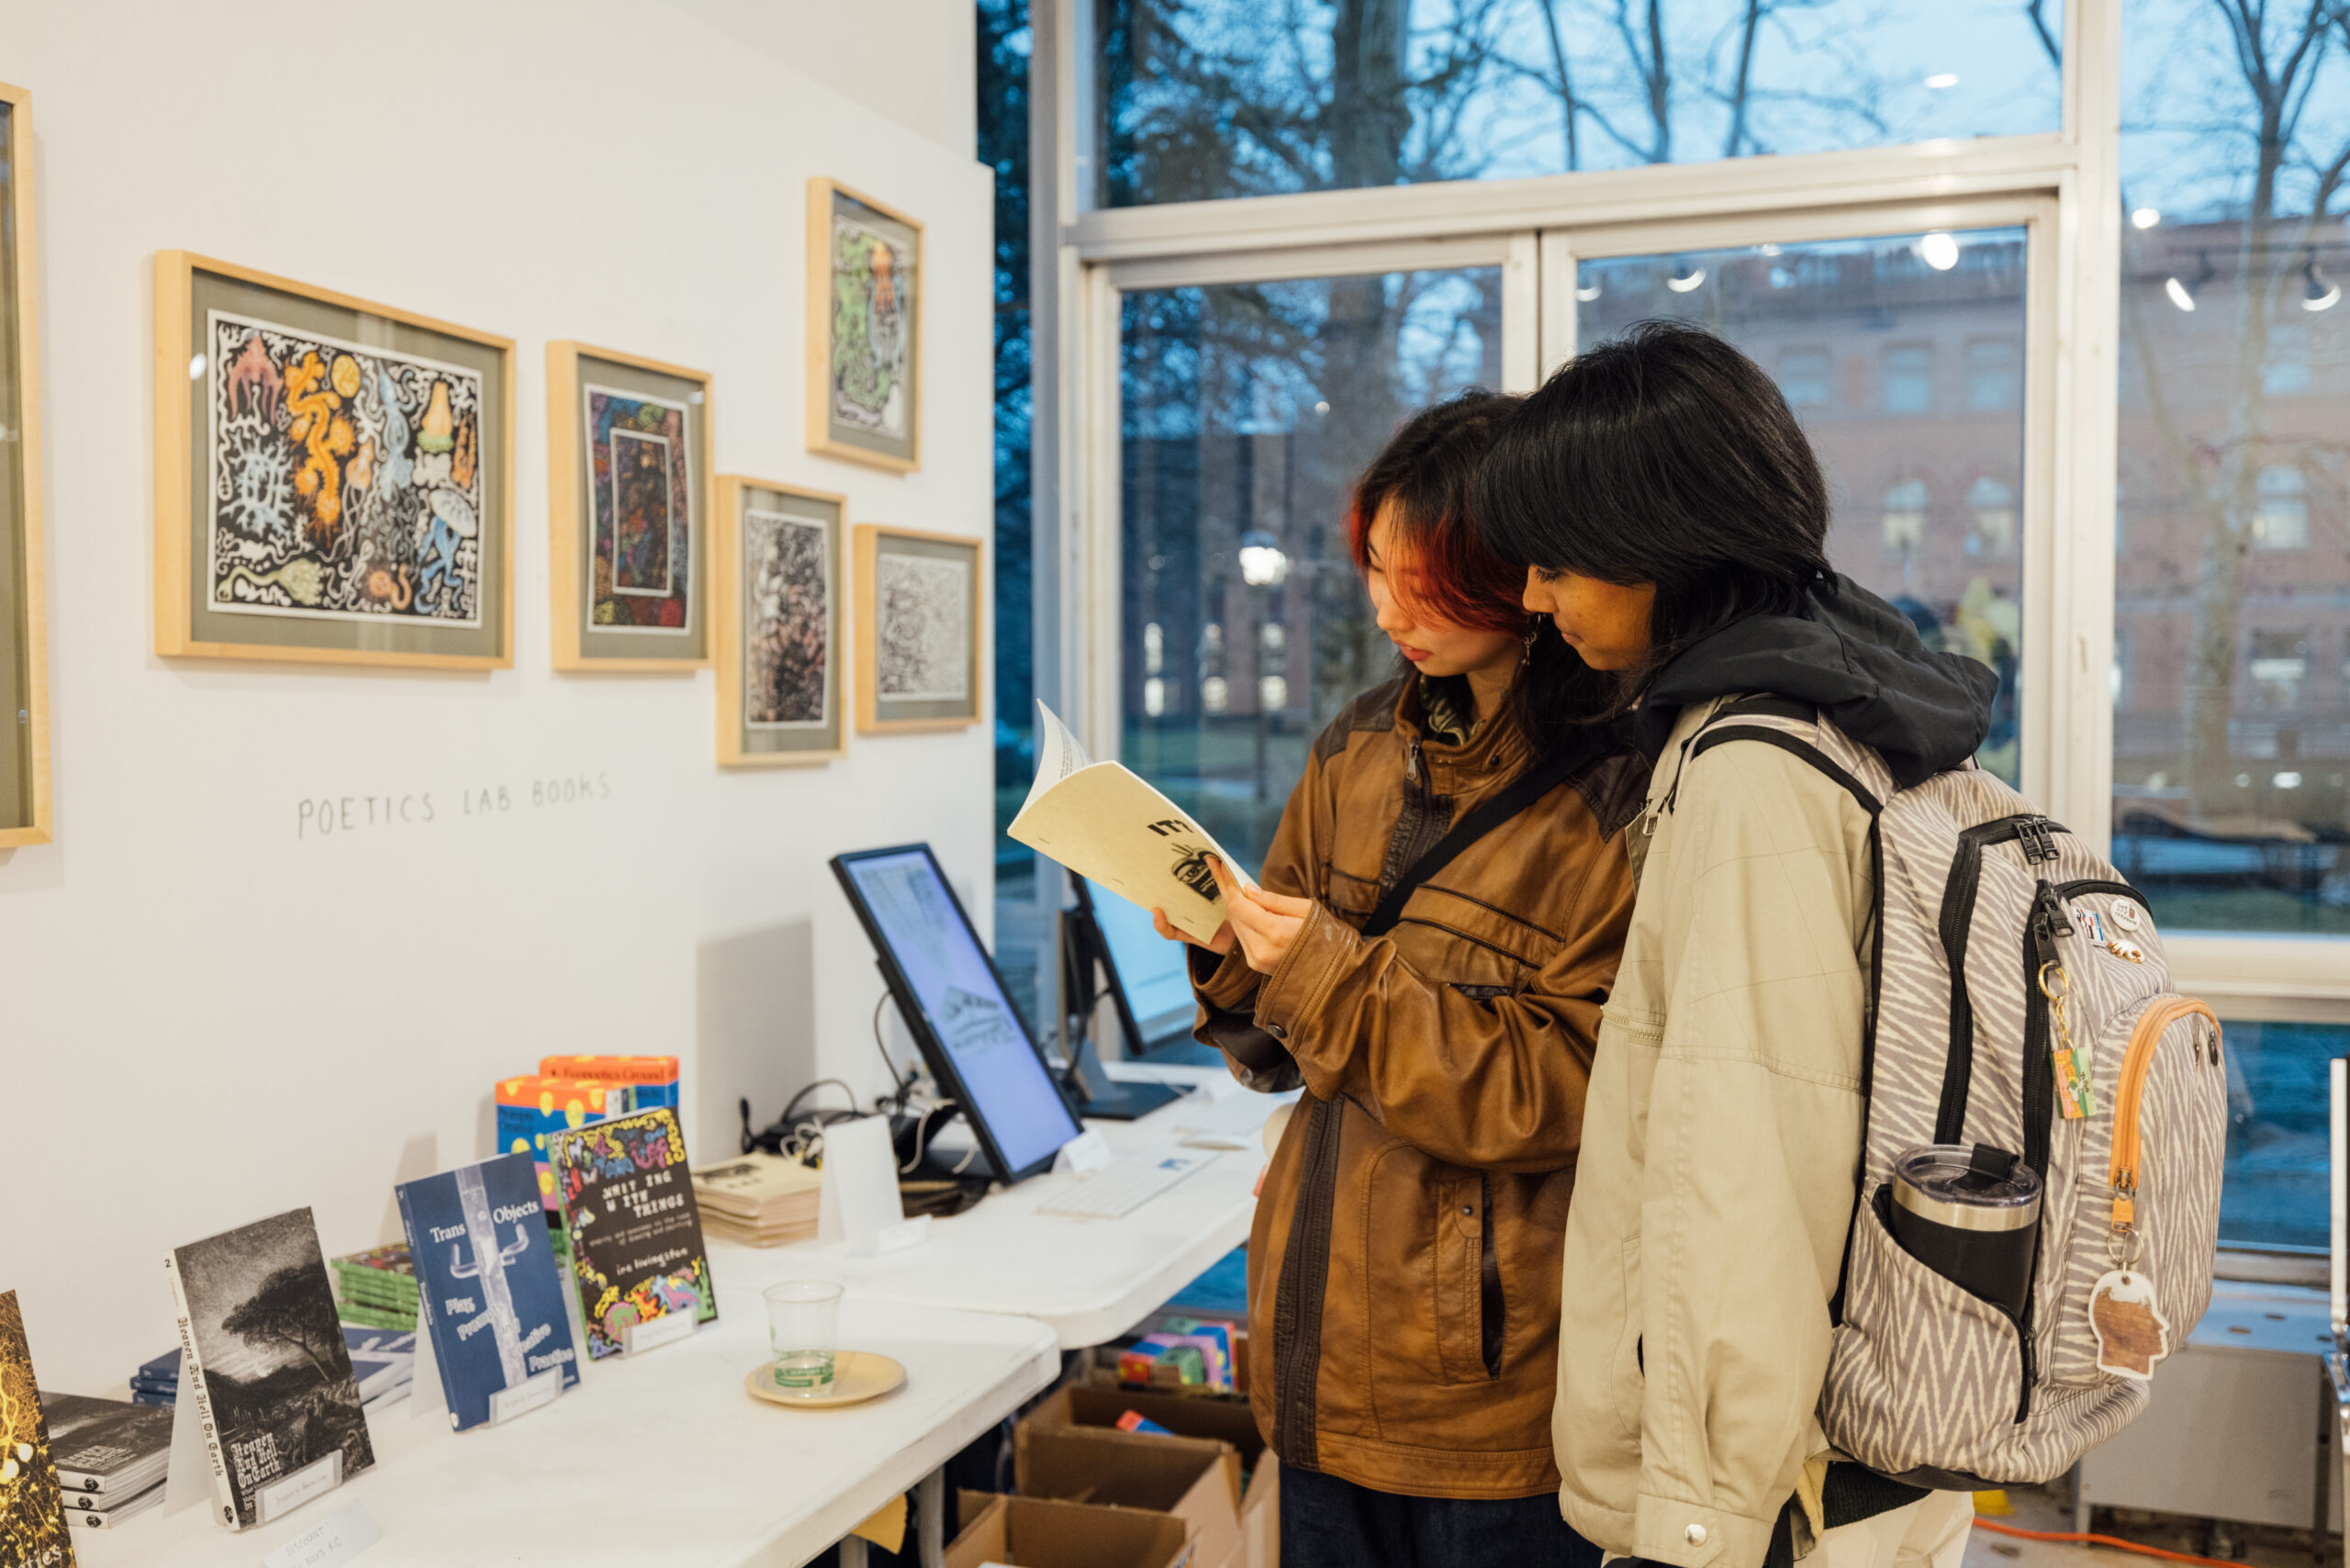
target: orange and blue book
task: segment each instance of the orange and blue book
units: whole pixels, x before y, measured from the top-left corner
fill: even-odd
[[[572,1055],[543,1057],[538,1066],[542,1077],[573,1078],[629,1086],[633,1090],[632,1110],[678,1106],[679,1058],[675,1056]]]
[[[549,1212],[560,1211],[560,1204],[547,1154],[547,1135],[631,1113],[635,1107],[633,1086],[599,1080],[536,1074],[501,1080],[495,1090],[498,1149],[500,1154],[527,1153],[534,1162],[543,1206]]]

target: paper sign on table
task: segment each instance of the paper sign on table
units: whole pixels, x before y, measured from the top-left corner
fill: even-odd
[[[293,1538],[261,1559],[263,1568],[335,1568],[382,1540],[382,1533],[362,1504],[354,1501]]]

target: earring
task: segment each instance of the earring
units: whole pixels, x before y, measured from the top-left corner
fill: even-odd
[[[1530,663],[1532,650],[1538,638],[1541,623],[1539,618],[1529,618],[1527,628],[1521,637],[1522,653],[1521,668]]]

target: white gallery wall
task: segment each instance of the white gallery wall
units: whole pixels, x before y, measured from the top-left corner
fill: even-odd
[[[0,1204],[0,1288],[17,1290],[44,1386],[103,1394],[173,1341],[161,1257],[169,1246],[307,1204],[330,1253],[396,1238],[392,1182],[489,1153],[489,1086],[554,1051],[676,1053],[686,1061],[687,1133],[698,1158],[731,1150],[738,1093],[767,1121],[812,1073],[839,1074],[867,1096],[888,1081],[869,1029],[880,982],[824,861],[839,850],[927,837],[985,925],[991,831],[990,731],[852,739],[848,758],[820,768],[733,773],[713,766],[713,678],[558,677],[549,669],[544,343],[564,337],[711,371],[716,468],[846,492],[849,518],[981,536],[990,526],[990,179],[968,153],[830,91],[819,39],[794,70],[697,11],[591,0],[496,0],[455,9],[325,8],[283,0],[0,2],[0,77],[32,91],[57,841],[0,854],[0,1089],[9,1193]],[[152,654],[152,254],[179,247],[515,339],[514,667],[484,677],[162,661]],[[834,176],[927,222],[923,469],[903,478],[804,453],[805,185]],[[884,29],[861,39],[860,73],[901,36]]]

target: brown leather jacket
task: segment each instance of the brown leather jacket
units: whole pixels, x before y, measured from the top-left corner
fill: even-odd
[[[1199,1039],[1223,1048],[1242,1082],[1269,1092],[1304,1087],[1263,1182],[1248,1255],[1252,1398],[1257,1422],[1282,1462],[1394,1494],[1465,1498],[1518,1498],[1557,1489],[1550,1433],[1563,1238],[1595,1036],[1624,942],[1635,891],[1621,830],[1640,808],[1648,768],[1629,749],[1606,755],[1465,851],[1412,894],[1390,935],[1367,941],[1358,932],[1387,888],[1460,817],[1522,771],[1528,751],[1516,725],[1499,717],[1459,745],[1432,738],[1423,681],[1402,677],[1360,697],[1318,737],[1264,866],[1263,886],[1320,904],[1270,977],[1193,948]]]

